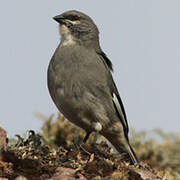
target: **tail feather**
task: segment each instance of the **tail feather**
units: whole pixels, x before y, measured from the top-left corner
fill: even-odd
[[[120,137],[116,137],[118,136],[114,137],[110,136],[107,137],[106,135],[106,137],[116,149],[119,153],[124,153],[128,156],[128,160],[132,163],[130,164],[138,164],[139,162],[137,157],[135,153],[128,140],[128,139]]]
[[[130,157],[132,165],[133,164],[138,164],[139,162],[137,157],[133,149],[129,143],[130,142],[126,142],[128,143],[128,148],[129,146],[128,150],[129,148],[129,153],[128,153]]]

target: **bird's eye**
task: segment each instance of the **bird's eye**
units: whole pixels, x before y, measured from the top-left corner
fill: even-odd
[[[74,16],[73,14],[73,16],[71,15],[66,18],[72,21],[76,21],[80,19],[79,18],[78,16]]]

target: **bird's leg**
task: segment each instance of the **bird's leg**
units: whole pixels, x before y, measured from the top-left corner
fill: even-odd
[[[83,143],[86,143],[91,133],[92,132],[87,132],[86,135],[83,140]]]
[[[87,141],[91,133],[92,132],[86,132],[86,134],[83,140],[84,145]],[[92,154],[90,153],[84,148],[83,149],[83,144],[80,144],[80,148],[85,152],[90,155]]]
[[[99,132],[100,131],[96,131],[94,137],[92,144],[92,146],[95,146],[98,138]]]

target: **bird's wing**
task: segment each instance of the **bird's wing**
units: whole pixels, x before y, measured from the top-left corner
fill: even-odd
[[[97,52],[100,57],[103,61],[105,65],[109,72],[108,83],[110,87],[111,94],[113,102],[115,108],[119,118],[123,126],[123,128],[126,136],[127,134],[128,136],[129,129],[127,121],[127,118],[123,104],[121,99],[117,88],[112,77],[111,71],[113,71],[112,64],[111,62],[105,54],[105,53],[101,51],[102,52]]]
[[[113,71],[113,67],[111,62],[104,52],[100,50],[96,52],[98,53],[97,54],[101,57],[108,67],[109,70],[112,71]]]
[[[115,106],[117,112],[123,126],[125,132],[127,135],[129,131],[128,122],[127,124],[127,119],[124,107],[121,99],[119,95],[120,94],[113,93],[113,102]]]

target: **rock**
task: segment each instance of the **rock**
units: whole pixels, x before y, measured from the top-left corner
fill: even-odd
[[[29,180],[25,177],[23,176],[19,176],[14,179],[16,180]]]
[[[158,177],[150,171],[149,170],[137,169],[133,169],[135,170],[131,170],[130,173],[132,177],[134,177],[135,180],[160,180],[160,178]]]
[[[45,180],[77,180],[75,179],[82,180],[87,180],[84,176],[80,174],[76,174],[75,172],[76,172],[74,169],[62,167],[58,167],[54,176],[48,179]]]

